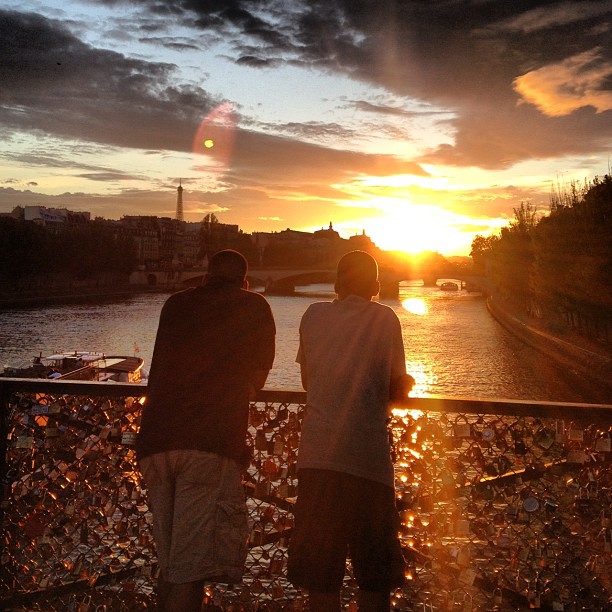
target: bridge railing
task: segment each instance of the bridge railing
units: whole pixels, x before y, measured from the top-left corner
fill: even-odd
[[[396,408],[390,424],[395,458],[397,500],[401,521],[399,531],[407,564],[406,585],[392,594],[394,610],[510,610],[541,607],[556,610],[602,610],[611,605],[612,549],[612,406],[445,398],[415,398]],[[142,385],[0,379],[2,486],[0,537],[0,610],[129,610],[154,608],[157,566],[146,490],[137,469],[133,447],[146,387]],[[307,596],[286,580],[287,545],[291,536],[297,481],[295,463],[305,399],[304,392],[263,390],[250,408],[253,458],[244,480],[251,525],[246,572],[242,584],[208,584],[203,595],[204,607],[228,610],[308,610]],[[349,561],[342,594],[345,607],[353,609],[355,583]]]

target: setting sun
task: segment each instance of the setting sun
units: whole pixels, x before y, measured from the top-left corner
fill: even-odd
[[[474,234],[463,231],[462,227],[467,222],[462,216],[435,206],[425,204],[417,205],[398,198],[381,198],[372,201],[372,208],[376,208],[384,213],[380,217],[364,219],[359,222],[380,248],[387,250],[396,250],[414,254],[425,251],[434,251],[457,254],[467,254]]]

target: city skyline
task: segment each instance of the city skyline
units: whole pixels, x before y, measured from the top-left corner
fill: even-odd
[[[468,254],[473,235],[494,232],[509,222],[521,201],[530,201],[542,212],[547,210],[551,191],[609,172],[612,143],[612,91],[611,1],[498,3],[475,0],[430,2],[291,2],[235,0],[219,3],[102,0],[30,1],[26,9],[14,0],[0,1],[0,80],[0,127],[4,145],[0,150],[0,213],[26,204],[85,211],[107,218],[135,215],[175,216],[177,187],[182,180],[184,219],[193,223],[214,212],[222,223],[239,225],[245,232],[319,229],[331,220],[343,238],[366,231],[381,249],[410,251],[435,250],[445,255]]]

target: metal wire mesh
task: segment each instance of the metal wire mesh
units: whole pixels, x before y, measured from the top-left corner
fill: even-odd
[[[392,605],[397,610],[511,610],[540,607],[556,610],[611,610],[612,554],[612,457],[610,425],[545,418],[397,410],[389,423],[395,457],[397,501],[401,519],[400,534],[408,566],[406,585],[393,594]],[[133,446],[140,416],[141,398],[19,393],[10,396],[6,409],[8,441],[0,543],[0,608],[10,610],[141,610],[155,607],[156,559],[146,492],[136,466]],[[291,535],[296,487],[296,458],[304,406],[290,400],[251,404],[249,435],[253,459],[244,479],[251,529],[245,578],[240,585],[208,584],[203,595],[203,609],[242,610],[307,610],[308,598],[286,580],[287,546]],[[356,587],[349,562],[341,596],[346,609],[355,609]]]

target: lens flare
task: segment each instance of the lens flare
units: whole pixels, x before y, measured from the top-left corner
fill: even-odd
[[[193,155],[196,168],[210,172],[223,173],[230,166],[235,137],[236,120],[233,105],[228,101],[218,106],[203,119],[194,137],[193,144]]]

